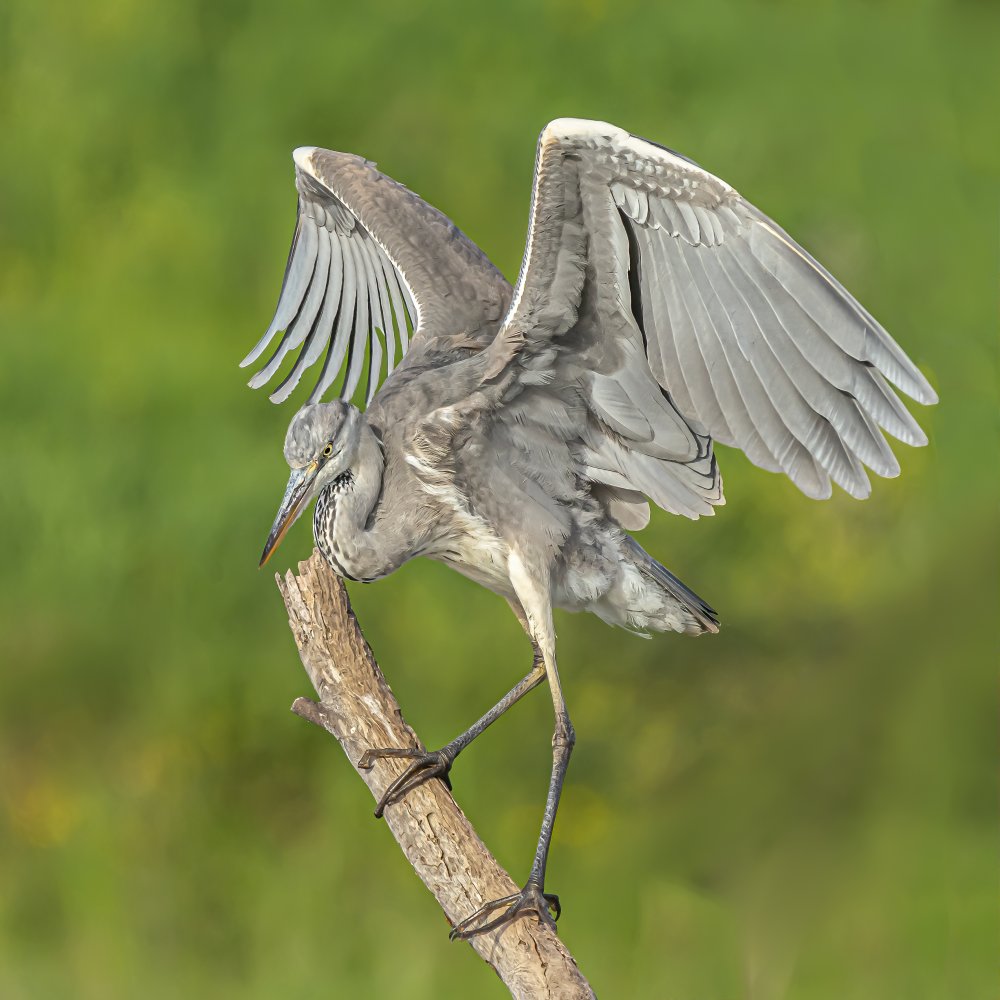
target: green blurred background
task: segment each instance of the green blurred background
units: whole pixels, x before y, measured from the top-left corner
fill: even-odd
[[[444,919],[371,812],[370,796],[329,739],[287,711],[307,687],[272,579],[255,565],[286,477],[280,447],[290,412],[247,390],[236,364],[271,317],[294,218],[291,148],[310,143],[363,153],[453,217],[513,277],[522,253],[535,138],[547,120],[564,115],[604,118],[681,150],[733,183],[815,252],[882,319],[940,389],[941,406],[917,413],[932,441],[922,452],[899,447],[903,477],[876,483],[871,502],[808,502],[785,481],[720,448],[730,506],[698,524],[660,514],[641,540],[723,614],[719,637],[641,641],[584,617],[560,617],[560,664],[579,739],[557,828],[549,883],[565,902],[560,931],[602,996],[675,1000],[995,997],[996,894],[993,687],[997,607],[995,329],[998,5],[904,2],[642,4],[604,0],[471,4],[99,0],[90,4],[6,2],[0,10],[0,281],[3,563],[0,578],[0,988],[2,997],[503,997],[504,989],[467,947],[448,943]],[[377,586],[350,588],[360,619],[409,718],[430,746],[449,740],[525,671],[530,652],[504,602],[435,564],[415,562]],[[456,795],[498,857],[520,881],[530,863],[549,769],[550,699],[540,693],[518,707],[455,765]],[[279,570],[309,553],[308,531],[301,526],[277,556]]]

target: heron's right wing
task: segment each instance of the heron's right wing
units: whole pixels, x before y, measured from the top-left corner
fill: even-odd
[[[508,305],[511,287],[485,254],[440,212],[359,156],[304,146],[295,151],[296,185],[299,195],[297,223],[275,316],[261,339],[240,365],[245,367],[258,359],[279,333],[283,333],[266,365],[248,382],[255,389],[271,381],[290,352],[299,352],[291,370],[269,397],[273,402],[285,401],[307,368],[323,359],[321,373],[308,402],[316,402],[344,372],[340,397],[351,399],[368,362],[366,398],[369,403],[380,383],[384,356],[386,378],[407,351],[410,339],[434,339],[480,347],[491,339]]]

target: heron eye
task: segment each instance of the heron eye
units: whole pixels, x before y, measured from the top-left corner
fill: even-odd
[[[332,443],[328,443],[322,451],[322,456],[325,458],[329,458],[333,453],[333,447]]]

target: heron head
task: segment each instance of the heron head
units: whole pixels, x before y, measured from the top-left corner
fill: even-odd
[[[285,493],[261,557],[260,567],[266,563],[291,526],[315,496],[349,469],[356,458],[360,433],[360,412],[356,407],[341,400],[304,406],[294,416],[286,434],[284,454],[291,470]]]

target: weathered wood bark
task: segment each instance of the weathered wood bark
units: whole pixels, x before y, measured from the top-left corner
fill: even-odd
[[[349,760],[377,798],[406,763],[381,759],[369,770],[358,770],[358,760],[369,747],[423,747],[404,719],[354,616],[344,585],[315,550],[311,558],[299,566],[299,573],[275,577],[289,613],[289,623],[307,673],[319,697],[319,703],[300,697],[291,709],[330,732],[339,741]],[[484,903],[517,891],[518,887],[494,859],[441,781],[431,780],[386,809],[385,821],[417,874],[434,895],[452,925],[470,914]],[[553,931],[533,917],[525,917],[491,934],[474,937],[470,945],[495,971],[516,998],[554,998],[570,1000],[595,996],[571,955]]]

